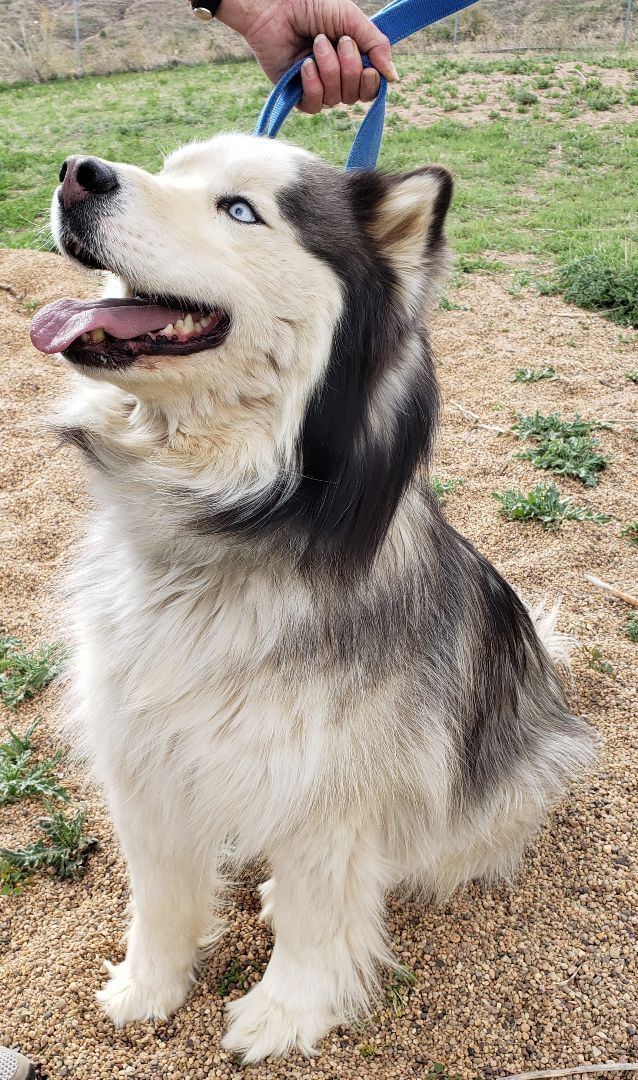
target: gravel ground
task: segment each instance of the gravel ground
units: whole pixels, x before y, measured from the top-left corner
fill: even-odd
[[[605,527],[569,522],[558,535],[501,520],[490,494],[495,488],[530,487],[545,476],[514,456],[518,447],[510,437],[476,425],[452,403],[457,402],[489,425],[507,427],[513,407],[620,420],[635,418],[638,391],[623,374],[638,365],[634,335],[552,298],[508,293],[509,275],[473,275],[449,297],[464,308],[437,315],[436,336],[446,405],[436,464],[438,476],[464,478],[462,491],[448,498],[448,516],[533,601],[546,592],[565,596],[561,624],[582,641],[574,662],[573,705],[591,719],[606,740],[600,763],[558,808],[523,864],[517,886],[484,892],[473,885],[441,911],[389,901],[389,926],[395,954],[415,975],[415,985],[355,1031],[336,1030],[324,1040],[318,1060],[295,1058],[240,1070],[235,1059],[220,1049],[225,997],[242,993],[230,973],[249,986],[269,959],[270,933],[257,922],[256,874],[247,873],[230,895],[228,932],[206,965],[185,1007],[170,1022],[137,1024],[117,1032],[100,1014],[92,996],[103,976],[102,959],[122,957],[127,880],[101,799],[70,770],[64,775],[75,799],[87,805],[91,830],[101,839],[84,879],[74,884],[38,875],[19,896],[0,898],[0,1042],[15,1045],[38,1061],[48,1079],[170,1076],[183,1079],[252,1076],[259,1080],[306,1077],[406,1079],[426,1077],[434,1061],[463,1077],[492,1077],[525,1069],[638,1059],[638,880],[636,665],[638,650],[622,633],[630,609],[596,591],[583,580],[586,571],[630,589],[638,589],[638,550],[621,537],[622,524],[638,518],[636,432],[626,423],[600,435],[612,463],[592,492],[565,480],[560,488],[615,519]],[[48,253],[6,252],[0,257],[0,316],[3,383],[2,416],[2,623],[31,644],[56,637],[64,618],[48,595],[88,505],[82,468],[73,451],[57,448],[41,422],[69,380],[59,360],[43,358],[30,347],[26,333],[30,313],[38,304],[62,295],[91,295],[95,286]],[[0,725],[23,729],[36,714],[44,718],[36,744],[43,753],[53,746],[55,694],[51,689],[16,715],[0,715]],[[0,809],[0,844],[14,844],[32,836],[40,806],[26,803]],[[511,383],[514,368],[553,363],[559,378],[536,384]],[[587,651],[596,646],[613,666],[613,676],[592,669]]]

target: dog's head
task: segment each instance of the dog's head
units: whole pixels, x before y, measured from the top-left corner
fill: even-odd
[[[393,176],[375,172],[342,172],[283,142],[227,134],[172,153],[159,175],[93,158],[71,158],[63,165],[52,209],[53,229],[60,251],[86,267],[110,272],[105,295],[99,302],[60,301],[36,315],[31,337],[43,352],[58,352],[90,378],[113,383],[147,413],[166,416],[166,438],[172,449],[213,475],[216,461],[224,475],[224,497],[207,481],[209,504],[199,523],[214,528],[270,531],[295,521],[305,553],[320,546],[337,560],[370,560],[385,532],[404,487],[429,448],[437,407],[436,385],[423,325],[424,311],[446,263],[442,226],[453,188],[447,171],[435,166]]]

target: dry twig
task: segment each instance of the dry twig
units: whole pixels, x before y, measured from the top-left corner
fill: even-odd
[[[475,426],[487,430],[503,434],[510,434],[509,429],[503,428],[495,425],[491,425],[481,422],[480,417],[471,410],[463,406],[456,401],[451,399],[449,403],[456,408],[464,415],[473,421]]]
[[[587,581],[609,594],[633,606],[638,607],[638,597],[635,596],[607,583],[595,576],[587,574],[585,576]]]
[[[570,1068],[535,1071],[512,1075],[502,1078],[502,1080],[546,1080],[550,1078],[571,1076],[576,1074],[618,1072],[638,1070],[638,1062],[609,1062],[598,1064],[579,1065]]]

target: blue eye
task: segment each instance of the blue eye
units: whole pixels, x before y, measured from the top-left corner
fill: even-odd
[[[227,204],[225,208],[229,216],[235,220],[244,223],[258,223],[259,220],[249,203],[241,199],[237,199]]]

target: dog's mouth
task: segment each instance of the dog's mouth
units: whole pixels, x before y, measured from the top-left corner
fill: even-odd
[[[230,316],[223,309],[206,309],[194,302],[173,297],[136,297],[129,298],[111,298],[95,301],[84,301],[64,298],[42,308],[33,319],[30,332],[33,345],[44,353],[61,353],[70,361],[79,365],[114,369],[130,366],[141,356],[184,356],[220,346],[230,330]]]

